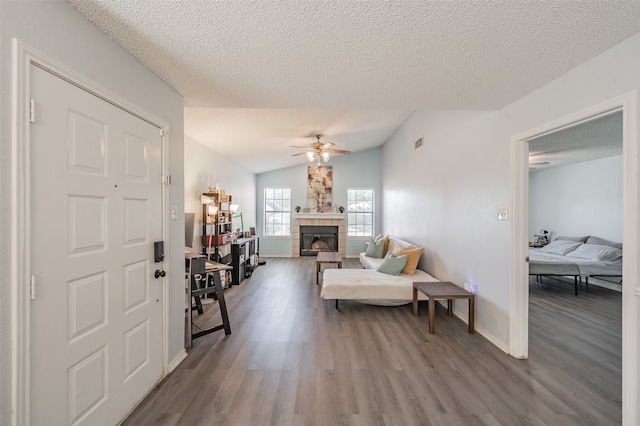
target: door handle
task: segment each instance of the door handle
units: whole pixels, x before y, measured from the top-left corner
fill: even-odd
[[[155,273],[155,278],[157,279],[161,277],[165,277],[166,273],[164,270],[156,270]]]

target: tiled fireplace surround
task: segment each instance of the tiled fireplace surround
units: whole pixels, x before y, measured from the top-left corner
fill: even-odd
[[[338,251],[341,256],[345,256],[346,238],[346,224],[344,214],[324,213],[296,213],[294,216],[293,226],[292,247],[292,257],[300,257],[300,226],[338,226]]]

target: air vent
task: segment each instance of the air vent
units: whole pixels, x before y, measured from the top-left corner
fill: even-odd
[[[419,138],[419,139],[415,141],[414,145],[414,149],[416,149],[422,146],[423,144],[423,138]]]

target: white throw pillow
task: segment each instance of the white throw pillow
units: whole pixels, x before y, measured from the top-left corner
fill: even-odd
[[[572,257],[594,261],[612,262],[622,257],[622,250],[614,247],[604,245],[592,244],[583,244],[575,250],[567,254],[568,257]]]

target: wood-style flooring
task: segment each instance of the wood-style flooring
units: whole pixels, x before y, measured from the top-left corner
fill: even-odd
[[[461,319],[446,317],[446,307],[437,306],[435,335],[429,335],[427,304],[421,301],[419,318],[412,315],[411,303],[400,307],[378,307],[342,300],[337,311],[333,301],[321,300],[315,281],[315,258],[269,258],[246,282],[225,292],[233,333],[226,337],[222,331],[195,340],[186,360],[158,385],[122,424],[127,425],[500,425],[613,425],[621,423],[621,294],[594,286],[575,297],[572,285],[549,279],[531,283],[530,334],[530,359],[518,361],[501,351],[478,333],[470,335]],[[194,319],[198,325],[211,326],[220,322],[216,305],[208,305],[205,314]],[[344,268],[359,268],[358,259],[345,259]],[[484,300],[476,301],[480,309]]]

